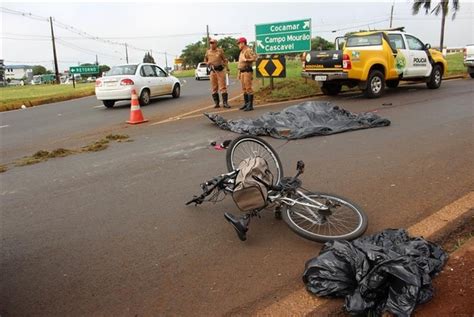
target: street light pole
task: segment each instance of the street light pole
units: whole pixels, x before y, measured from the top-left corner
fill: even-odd
[[[56,84],[58,84],[60,83],[59,76],[58,64],[56,51],[55,42],[54,30],[53,29],[52,17],[50,17],[49,20],[50,20],[51,34],[52,38],[53,54],[54,58],[55,74]]]

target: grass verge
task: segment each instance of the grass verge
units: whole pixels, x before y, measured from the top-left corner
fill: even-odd
[[[76,84],[76,89],[71,85],[32,85],[9,87],[4,87],[0,88],[1,99],[0,102],[0,111],[7,111],[21,108],[23,104],[27,107],[31,107],[43,104],[68,100],[87,96],[94,95],[94,91],[95,87],[94,83]]]

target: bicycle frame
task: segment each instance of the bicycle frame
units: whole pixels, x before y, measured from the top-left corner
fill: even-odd
[[[284,196],[284,190],[269,190],[267,201],[268,200],[269,204],[276,203],[282,203],[289,206],[300,205],[305,207],[309,207],[308,210],[315,217],[317,217],[310,208],[315,208],[319,210],[325,211],[329,210],[329,207],[313,199],[306,195],[300,190],[296,189],[296,193],[303,197],[312,203],[301,202],[291,198]],[[223,178],[222,184],[223,186],[222,190],[223,190],[229,193],[233,193],[233,186],[235,182],[235,177],[238,173],[239,170],[234,170],[234,171],[218,176],[209,181],[206,182],[202,185],[208,186],[212,184],[212,182],[219,178]],[[220,184],[215,184],[212,188],[207,190],[211,191]]]

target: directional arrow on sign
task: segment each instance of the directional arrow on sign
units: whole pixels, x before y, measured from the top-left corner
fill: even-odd
[[[278,77],[280,75],[284,68],[279,59],[272,59],[272,61],[276,68],[271,76],[274,77]]]
[[[257,46],[258,46],[264,49],[265,48],[263,44],[262,45],[262,41],[258,40],[257,41]]]
[[[310,27],[310,21],[305,21],[303,27],[303,29],[306,29]]]
[[[266,70],[265,68],[267,64],[270,61],[266,59],[264,60],[262,60],[258,68],[260,72],[263,76],[269,77],[270,76]]]

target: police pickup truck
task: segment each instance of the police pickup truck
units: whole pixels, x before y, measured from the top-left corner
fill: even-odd
[[[432,49],[429,44],[425,44],[414,36],[404,32],[403,28],[382,30],[354,33],[343,38],[342,49],[323,51],[312,51],[303,54],[303,69],[302,76],[320,82],[322,92],[327,95],[337,95],[341,90],[342,85],[346,85],[352,88],[358,86],[368,98],[377,98],[383,94],[386,86],[390,88],[396,88],[401,80],[425,82],[428,88],[435,89],[440,87],[443,75],[447,72],[447,62],[439,51]],[[336,41],[336,48],[339,48],[339,41]]]

